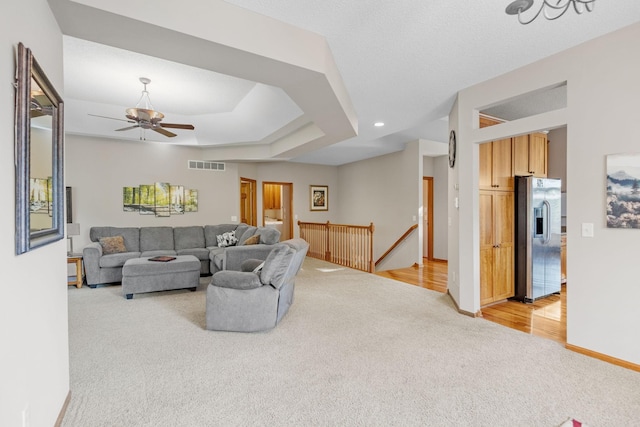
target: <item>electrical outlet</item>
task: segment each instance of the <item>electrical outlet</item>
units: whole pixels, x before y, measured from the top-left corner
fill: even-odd
[[[231,221],[235,222],[236,220],[237,222],[237,216],[231,216]]]

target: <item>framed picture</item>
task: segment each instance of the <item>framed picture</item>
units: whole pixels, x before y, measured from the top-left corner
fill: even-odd
[[[607,228],[615,228],[640,229],[640,153],[633,153],[631,154],[618,154],[608,155],[606,163],[607,173]]]
[[[310,185],[310,211],[328,211],[328,186],[314,185]]]

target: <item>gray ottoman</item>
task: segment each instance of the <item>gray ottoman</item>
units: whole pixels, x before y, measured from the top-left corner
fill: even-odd
[[[127,260],[122,269],[122,290],[127,299],[131,299],[134,293],[140,293],[189,288],[191,291],[195,291],[199,283],[201,264],[198,258],[192,255],[178,255],[173,261],[164,262],[150,261],[148,257],[138,258]]]

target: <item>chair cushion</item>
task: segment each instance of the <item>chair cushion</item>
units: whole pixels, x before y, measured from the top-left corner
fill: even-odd
[[[289,268],[290,261],[296,251],[285,244],[276,244],[265,261],[260,275],[260,279],[263,284],[269,284],[277,288],[281,286],[282,279],[285,275]]]
[[[262,285],[259,277],[256,273],[248,272],[228,271],[226,270],[217,272],[213,275],[211,284],[215,286],[227,288],[244,290],[260,288]]]

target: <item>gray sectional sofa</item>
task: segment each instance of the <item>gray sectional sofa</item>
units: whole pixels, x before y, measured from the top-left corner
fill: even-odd
[[[242,262],[247,259],[266,259],[274,244],[279,243],[280,233],[276,228],[250,226],[246,224],[221,224],[217,225],[175,227],[164,226],[152,227],[113,227],[107,226],[93,227],[89,230],[91,243],[82,250],[87,284],[93,288],[100,284],[122,282],[122,269],[126,261],[130,259],[163,255],[175,256],[180,255],[194,255],[201,263],[200,275],[207,275],[226,269],[239,270]],[[234,246],[218,246],[218,237],[234,231],[237,242]],[[121,243],[118,250],[112,253],[104,253],[105,242],[114,240]]]

